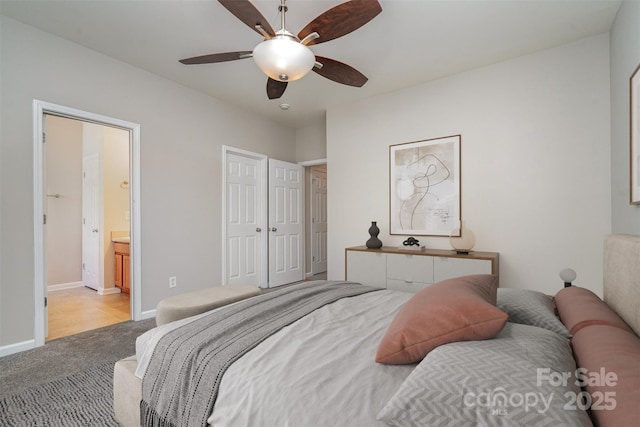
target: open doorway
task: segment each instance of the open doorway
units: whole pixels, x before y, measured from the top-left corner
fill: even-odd
[[[45,240],[46,281],[48,297],[48,328],[47,341],[128,320],[131,316],[129,291],[131,282],[125,272],[129,270],[130,207],[129,178],[129,131],[114,127],[51,114],[45,114],[46,143],[44,162],[46,198],[44,202],[47,221]]]
[[[329,231],[327,213],[327,158],[302,162],[299,164],[304,167],[305,185],[305,280],[327,280],[327,235]]]
[[[326,159],[303,163],[305,170],[306,191],[305,196],[307,209],[306,214],[306,228],[305,233],[307,237],[306,254],[306,278],[309,280],[317,280],[326,279],[327,271],[327,237],[328,229],[327,206],[327,170]]]
[[[127,319],[141,320],[140,227],[140,125],[114,118],[41,101],[34,99],[34,246],[35,252],[34,275],[34,324],[35,346],[44,345],[49,325],[49,284],[55,285],[51,292],[61,291],[64,287],[84,289],[101,300],[120,295],[126,301],[127,296],[121,294],[124,289],[115,287],[117,271],[115,247],[116,241],[128,241],[130,249],[119,266],[128,274],[130,294],[122,309],[125,317],[110,319],[111,324]],[[74,170],[80,170],[81,180],[90,175],[93,185],[81,184],[80,197],[76,186],[68,200],[64,200],[64,193],[51,187],[47,180],[51,162],[46,160],[51,141],[47,136],[47,121],[49,116],[81,123],[83,137],[82,148],[79,154],[74,154]],[[52,219],[50,209],[64,210],[61,206],[53,207],[54,202],[70,201],[75,198],[76,209],[80,198],[82,209],[80,219],[80,238],[77,229],[63,233],[63,237],[69,237],[74,232],[76,245],[80,239],[81,273],[79,281],[76,267],[70,267],[77,275],[49,281],[49,262],[47,240]],[[128,207],[116,207],[117,215],[125,219],[118,223],[108,220],[104,202],[107,192],[117,191],[123,199],[128,200]],[[123,141],[121,148],[128,156],[128,162],[112,152],[113,146],[106,149],[98,148],[118,132]],[[122,167],[112,178],[103,171],[110,156],[117,158]],[[95,310],[76,321],[88,330],[105,324],[91,325],[89,321],[97,318]],[[87,276],[87,271],[93,273],[92,290],[84,285],[91,281]],[[67,213],[57,218],[66,220],[78,214]],[[83,136],[92,135],[97,138],[89,144]],[[91,255],[94,259],[92,267],[87,265],[87,260]],[[90,239],[97,241],[97,245],[90,245]],[[66,168],[71,168],[70,163],[64,162]],[[86,247],[93,249],[87,254]],[[65,283],[52,283],[60,280]],[[96,174],[98,168],[104,168]]]

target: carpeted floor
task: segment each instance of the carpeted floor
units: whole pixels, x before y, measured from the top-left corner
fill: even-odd
[[[81,426],[117,426],[112,409],[112,384],[113,366],[117,360],[135,354],[135,338],[155,326],[155,318],[137,322],[129,321],[52,341],[41,347],[21,353],[0,358],[0,426],[62,426],[66,427]]]
[[[14,427],[25,426],[52,427],[93,426],[118,427],[119,423],[115,419],[112,407],[113,402],[112,387],[113,363],[107,363],[86,370],[77,372],[69,376],[60,378],[20,392],[0,398],[0,425]]]

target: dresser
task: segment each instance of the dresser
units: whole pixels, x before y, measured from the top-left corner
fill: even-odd
[[[420,251],[390,247],[383,247],[379,249],[369,249],[365,246],[345,248],[345,274],[346,280],[383,288],[409,292],[416,292],[434,283],[447,279],[460,276],[475,274],[499,274],[499,254],[494,252],[471,252],[467,254],[458,254],[452,250],[425,249]]]

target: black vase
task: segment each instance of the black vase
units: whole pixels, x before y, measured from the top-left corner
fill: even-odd
[[[371,237],[370,238],[366,243],[367,248],[374,249],[381,248],[383,244],[382,243],[378,237],[377,237],[380,231],[376,224],[376,221],[372,221],[372,224],[368,231]]]

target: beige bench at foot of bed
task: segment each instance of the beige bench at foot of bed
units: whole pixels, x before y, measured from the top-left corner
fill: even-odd
[[[254,286],[244,285],[226,285],[174,296],[164,299],[156,306],[156,324],[160,325],[184,318],[192,316],[241,300],[260,294],[260,289]],[[114,411],[116,420],[126,427],[134,427],[140,425],[141,380],[134,375],[137,367],[137,361],[135,355],[115,362],[114,371]]]
[[[260,289],[254,286],[246,285],[229,285],[225,286],[220,286],[174,296],[166,298],[159,302],[156,308],[156,324],[160,325],[184,318],[199,314],[213,309],[228,304],[260,294]]]
[[[115,417],[120,424],[125,427],[136,427],[140,425],[140,412],[141,390],[142,380],[135,376],[135,371],[137,367],[137,361],[135,355],[127,358],[120,360],[114,365],[114,381],[113,385],[114,391],[114,400],[113,404]]]

